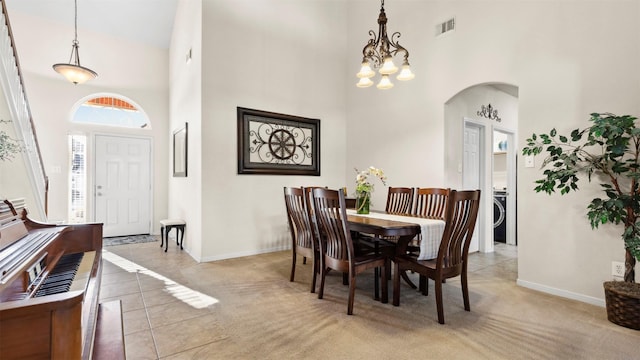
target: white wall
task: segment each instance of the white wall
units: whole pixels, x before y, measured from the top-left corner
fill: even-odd
[[[202,54],[202,2],[198,0],[179,1],[175,19],[170,50],[170,131],[167,138],[170,152],[173,148],[171,136],[174,131],[182,127],[188,121],[188,148],[187,177],[169,177],[169,204],[168,213],[170,218],[184,219],[187,224],[184,243],[185,249],[196,259],[202,259],[202,245],[204,222],[202,215],[202,108],[202,67],[204,62]],[[186,57],[191,48],[192,59],[187,64]],[[173,173],[173,165],[169,163],[169,173]]]
[[[495,82],[512,84],[519,87],[518,141],[521,145],[532,132],[548,131],[553,126],[564,132],[587,124],[588,114],[594,111],[640,114],[640,78],[640,1],[576,1],[532,2],[513,1],[449,2],[394,1],[386,4],[389,31],[402,31],[402,43],[411,52],[410,61],[417,78],[385,92],[372,88],[362,90],[348,84],[348,140],[347,163],[362,166],[372,163],[386,170],[392,184],[444,184],[445,134],[443,121],[445,104],[452,96],[472,85]],[[562,197],[533,193],[534,181],[543,173],[535,168],[524,168],[520,161],[518,172],[518,210],[519,284],[595,303],[603,303],[602,281],[610,279],[611,260],[622,261],[624,255],[621,230],[608,228],[592,231],[585,216],[587,204],[596,193],[597,186],[581,183],[581,192]],[[364,1],[349,1],[349,48],[361,48],[366,40],[366,30],[375,27],[376,6]],[[434,38],[434,24],[456,16],[457,30],[440,38]],[[356,72],[362,55],[355,52],[346,59]],[[374,199],[383,204],[382,193]]]
[[[194,116],[189,125],[189,177],[171,181],[171,212],[184,212],[187,222],[187,246],[193,257],[202,261],[241,256],[288,248],[290,243],[283,197],[283,186],[320,185],[334,187],[344,187],[345,121],[346,98],[343,56],[346,50],[346,4],[342,2],[256,1],[229,1],[202,1],[202,33],[200,41],[197,31],[199,2],[180,1],[171,48],[172,68],[171,93],[172,123],[183,117],[182,110]],[[320,119],[321,176],[237,175],[237,106]],[[188,72],[178,77],[184,64],[179,64],[189,44],[193,44],[197,63],[190,71],[201,71],[201,83]],[[191,175],[192,161],[200,168]],[[195,118],[201,110],[201,119]]]
[[[166,217],[167,202],[168,144],[167,140],[168,124],[168,63],[167,50],[145,46],[86,31],[80,32],[81,56],[82,64],[98,72],[98,78],[82,85],[72,85],[51,69],[54,63],[68,61],[73,31],[71,24],[60,24],[9,10],[9,15],[23,74],[27,96],[30,104],[46,172],[50,179],[49,202],[49,220],[54,221],[67,221],[69,191],[68,184],[69,165],[67,136],[72,133],[87,134],[89,142],[89,149],[87,169],[90,180],[93,174],[92,140],[93,134],[125,134],[133,136],[145,136],[153,139],[153,224],[155,233],[159,233],[159,219]],[[117,93],[129,98],[142,107],[150,118],[151,130],[139,129],[121,129],[113,127],[71,124],[70,111],[77,102],[85,97],[97,93]],[[88,190],[91,198],[93,187],[91,181]],[[93,220],[90,210],[89,220]]]

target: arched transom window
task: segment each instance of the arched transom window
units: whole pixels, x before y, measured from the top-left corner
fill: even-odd
[[[120,96],[108,95],[97,96],[93,95],[80,102],[72,116],[72,121],[76,123],[102,125],[130,128],[141,128],[150,129],[151,125],[145,112],[136,105],[130,100]]]

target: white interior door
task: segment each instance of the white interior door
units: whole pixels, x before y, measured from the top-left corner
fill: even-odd
[[[94,193],[95,221],[104,223],[103,236],[108,237],[150,233],[151,217],[151,201],[150,170],[151,148],[150,139],[115,136],[97,135],[95,141],[96,155],[95,168],[95,189]]]
[[[465,122],[464,131],[464,142],[463,165],[462,181],[463,189],[471,190],[476,189],[481,189],[482,167],[482,159],[481,154],[482,144],[482,129],[480,126]],[[479,251],[479,235],[484,227],[481,214],[479,214],[476,227],[469,250],[470,252]]]

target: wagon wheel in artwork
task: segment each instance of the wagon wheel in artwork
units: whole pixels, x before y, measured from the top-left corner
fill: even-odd
[[[290,131],[282,129],[278,129],[271,134],[268,141],[269,149],[272,155],[276,158],[280,160],[287,160],[291,158],[295,153],[296,148],[296,144],[294,136]]]

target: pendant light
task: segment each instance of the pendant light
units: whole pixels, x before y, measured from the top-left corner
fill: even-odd
[[[72,49],[69,63],[58,63],[53,65],[53,69],[65,77],[69,81],[75,84],[81,84],[97,77],[97,73],[90,69],[80,65],[79,52],[79,43],[77,39],[77,0],[74,0],[75,8],[75,36],[72,45]]]

